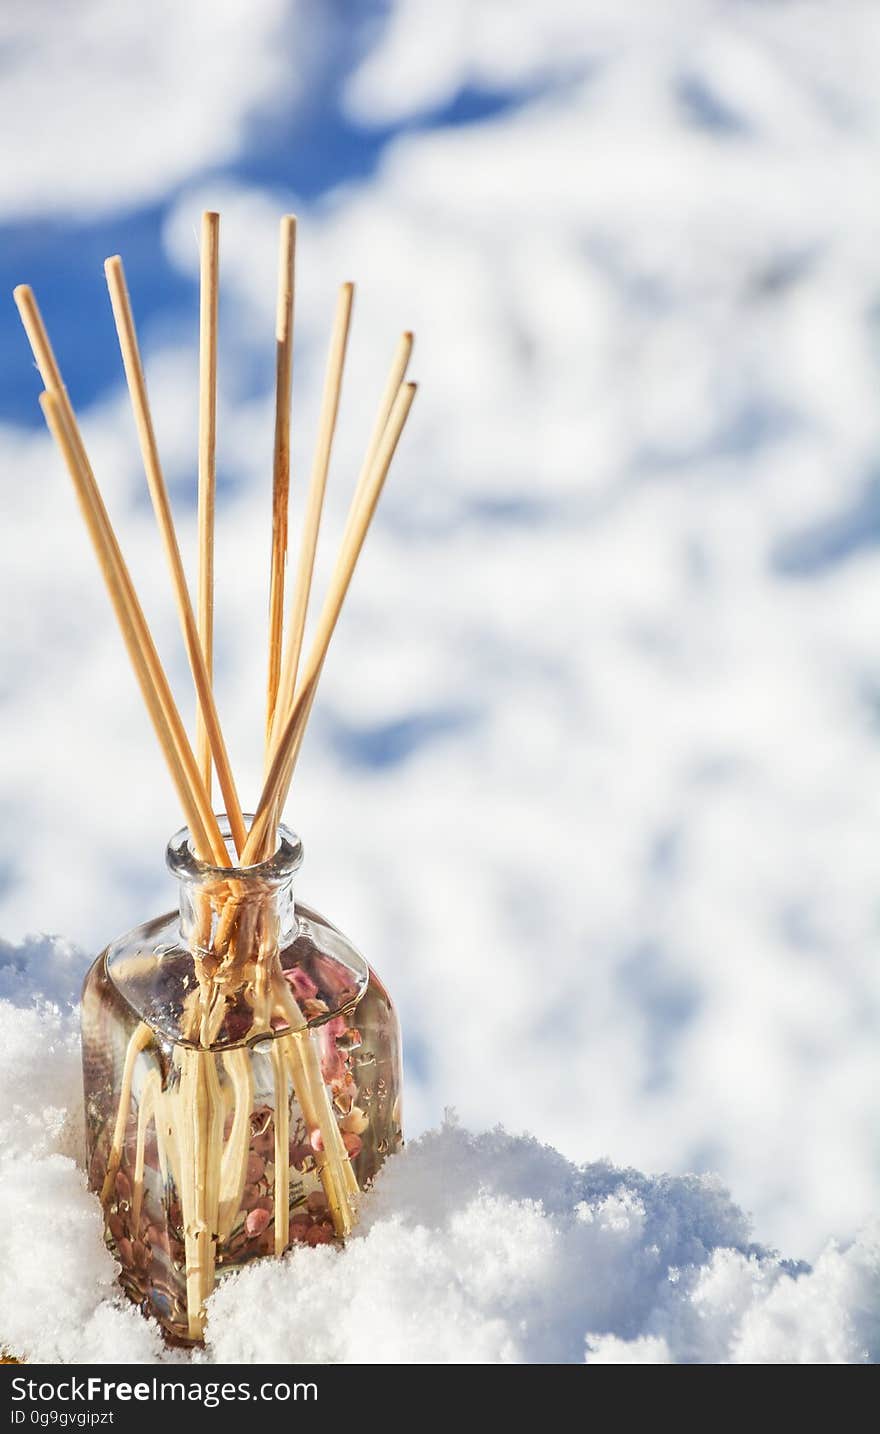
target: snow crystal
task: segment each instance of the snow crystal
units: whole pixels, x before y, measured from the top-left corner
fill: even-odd
[[[450,1117],[389,1161],[363,1202],[361,1225],[344,1248],[300,1248],[279,1261],[266,1259],[223,1281],[210,1299],[205,1359],[219,1362],[486,1363],[871,1363],[880,1361],[880,1225],[846,1246],[829,1245],[809,1269],[753,1242],[749,1221],[718,1180],[708,1175],[650,1176],[603,1161],[578,1166],[539,1140],[495,1130],[473,1135]],[[4,954],[5,967],[17,969],[17,1001],[0,1000],[0,1348],[35,1361],[147,1363],[189,1357],[165,1349],[157,1327],[124,1299],[115,1284],[115,1263],[104,1245],[99,1204],[87,1190],[82,1164],[82,1105],[76,1009],[39,995],[41,981],[57,994],[77,984],[86,958],[64,941],[39,937]]]

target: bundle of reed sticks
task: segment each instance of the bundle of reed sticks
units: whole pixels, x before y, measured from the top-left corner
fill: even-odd
[[[197,700],[195,743],[190,742],[105,505],[57,361],[33,293],[26,285],[13,294],[44,385],[40,406],[69,472],[133,668],[186,819],[195,855],[229,873],[216,909],[205,913],[206,935],[194,952],[199,983],[188,1013],[190,1046],[179,1051],[180,1078],[175,1113],[177,1164],[184,1212],[190,1328],[193,1339],[201,1333],[205,1300],[213,1283],[213,1241],[228,1221],[246,1154],[247,1121],[241,1122],[241,1149],[225,1148],[218,1132],[216,1074],[210,1053],[236,972],[252,984],[255,1030],[269,1028],[273,1009],[282,1012],[289,1034],[277,1042],[278,1108],[289,1081],[309,1124],[321,1133],[320,1172],[337,1233],[345,1235],[354,1223],[356,1188],[304,1017],[280,971],[269,933],[246,921],[236,897],[235,867],[256,867],[276,850],[278,822],[289,791],[329,645],[414,396],[416,386],[405,378],[414,339],[405,332],[397,344],[354,490],[332,574],[307,647],[305,641],[317,547],[338,411],[354,293],[352,283],[342,284],[336,306],[292,592],[287,598],[287,569],[296,227],[294,215],[281,219],[276,322],[276,371],[264,780],[253,820],[246,825],[213,692],[213,627],[219,215],[204,214],[201,233],[198,467],[198,571],[195,603],[188,585],[157,444],[135,325],[121,258],[108,258],[105,270],[145,473],[168,567]],[[129,1043],[104,1192],[106,1198],[118,1166],[136,1062],[149,1039],[149,1028],[140,1026]],[[232,859],[211,801],[215,772],[235,849]],[[276,1208],[287,1212],[287,1159],[276,1164]],[[235,1052],[224,1056],[234,1088],[247,1092],[247,1079]],[[285,1248],[286,1216],[276,1226],[276,1250]]]
[[[106,260],[105,270],[148,485],[162,540],[197,698],[196,749],[190,743],[99,489],[69,397],[32,290],[23,284],[13,294],[45,388],[39,399],[47,422],[66,463],[144,699],[191,831],[196,854],[225,867],[229,858],[211,803],[212,768],[216,773],[239,862],[250,866],[271,855],[278,817],[288,794],[328,647],[415,393],[415,385],[404,380],[414,340],[404,332],[395,352],[351,502],[335,566],[304,661],[303,647],[323,504],[338,413],[354,290],[349,282],[339,292],[323,389],[315,450],[307,492],[296,574],[284,641],[285,579],[287,565],[296,220],[291,214],[281,220],[276,331],[276,371],[265,778],[250,831],[246,829],[212,688],[219,215],[208,212],[202,222],[199,386],[197,602],[192,603],[161,463],[122,260],[117,256]]]

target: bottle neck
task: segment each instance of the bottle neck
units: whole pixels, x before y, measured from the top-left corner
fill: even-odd
[[[302,861],[302,845],[298,837],[279,826],[277,850],[269,860],[254,866],[221,868],[204,863],[192,852],[187,829],[178,832],[168,845],[167,863],[179,882],[180,931],[183,942],[195,954],[223,959],[232,943],[241,955],[257,957],[290,943],[297,929],[293,878]],[[220,817],[220,828],[225,840],[230,843],[229,825],[225,817]]]
[[[280,884],[263,883],[251,876],[221,881],[181,881],[179,895],[180,930],[183,943],[194,953],[223,955],[230,932],[234,930],[240,943],[245,936],[258,948],[255,952],[276,950],[293,940],[297,923],[292,879]]]

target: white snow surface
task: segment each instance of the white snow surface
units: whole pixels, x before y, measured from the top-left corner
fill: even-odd
[[[470,1129],[529,1129],[576,1165],[598,1155],[644,1169],[718,1171],[769,1242],[814,1260],[814,1274],[794,1279],[733,1249],[665,1293],[687,1310],[726,1296],[784,1329],[812,1288],[855,1289],[871,1246],[852,1242],[879,1201],[880,576],[877,461],[880,450],[880,11],[868,0],[676,0],[398,1],[365,32],[339,106],[366,134],[392,130],[375,163],[316,199],[223,162],[306,91],[322,5],[161,5],[161,23],[99,0],[65,10],[49,27],[43,0],[0,22],[18,68],[0,108],[16,141],[0,190],[0,218],[124,215],[141,202],[161,205],[167,259],[192,279],[200,208],[223,209],[216,688],[245,803],[259,793],[272,428],[271,368],[277,215],[292,206],[300,213],[293,516],[299,522],[336,283],[358,279],[353,338],[317,577],[325,581],[395,334],[412,326],[421,392],[330,655],[287,817],[306,842],[302,893],[355,938],[398,999],[406,1040],[408,1133],[437,1127],[448,1104]],[[161,852],[180,817],[122,649],[66,477],[41,430],[0,424],[5,501],[0,623],[0,931],[63,930],[87,951],[174,903]],[[81,415],[93,462],[187,717],[190,686],[120,374]],[[198,331],[194,296],[188,329],[162,322],[141,332],[156,423],[189,568],[193,573]],[[66,331],[63,280],[40,296],[75,398],[83,333]],[[608,1327],[634,1358],[683,1346],[663,1329]],[[443,108],[469,87],[505,101],[483,117],[453,123]],[[551,1243],[589,1241],[585,1227],[549,1206],[534,1218]],[[45,947],[39,989],[52,996],[67,947]],[[107,305],[96,309],[88,340],[117,349]],[[211,11],[204,68],[192,66],[195,30]],[[12,959],[0,976],[0,996],[28,986]],[[253,1279],[297,1280],[301,1259]],[[533,1348],[510,1315],[510,1349]],[[372,1232],[338,1263],[366,1259]],[[599,1329],[596,1358],[618,1349]]]
[[[363,1221],[344,1249],[300,1249],[280,1261],[264,1260],[222,1283],[210,1300],[206,1349],[195,1358],[224,1363],[868,1363],[880,1358],[880,1226],[867,1230],[845,1247],[830,1243],[812,1266],[793,1264],[752,1242],[749,1220],[712,1175],[649,1176],[602,1161],[578,1165],[533,1138],[496,1129],[473,1135],[450,1116],[390,1160],[363,1204]],[[75,994],[80,962],[67,943],[44,938],[0,950],[0,1341],[11,1353],[35,1361],[145,1363],[190,1357],[164,1349],[156,1324],[143,1318],[115,1288],[115,1265],[103,1242],[99,1203],[86,1189],[82,1161],[82,1104]],[[50,976],[52,1000],[33,997],[44,973]]]

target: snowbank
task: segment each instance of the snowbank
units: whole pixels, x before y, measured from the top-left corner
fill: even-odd
[[[221,1286],[210,1303],[210,1351],[217,1360],[445,1363],[874,1363],[880,1347],[880,1228],[843,1251],[830,1246],[810,1272],[750,1243],[748,1221],[713,1177],[650,1177],[602,1162],[577,1167],[537,1141],[496,1131],[475,1136],[449,1123],[421,1138],[387,1168],[368,1202],[362,1231],[341,1254],[325,1249],[297,1252],[281,1263],[265,1262]]]
[[[844,1249],[829,1245],[810,1270],[751,1242],[749,1220],[711,1176],[649,1176],[602,1161],[579,1166],[531,1138],[498,1130],[473,1135],[449,1119],[389,1163],[364,1205],[361,1228],[344,1250],[300,1249],[282,1261],[265,1261],[226,1281],[211,1298],[206,1358],[217,1362],[494,1363],[856,1363],[877,1362],[880,1351],[880,1227],[874,1227]],[[14,999],[0,999],[0,1338],[13,1353],[38,1361],[144,1363],[185,1356],[164,1351],[156,1326],[142,1318],[115,1290],[115,1264],[103,1244],[99,1207],[87,1190],[81,1165],[82,1117],[76,1010],[70,1004],[83,963],[68,943],[42,938],[26,946],[0,945],[0,988]],[[34,1000],[32,990],[42,973],[54,1001]]]

